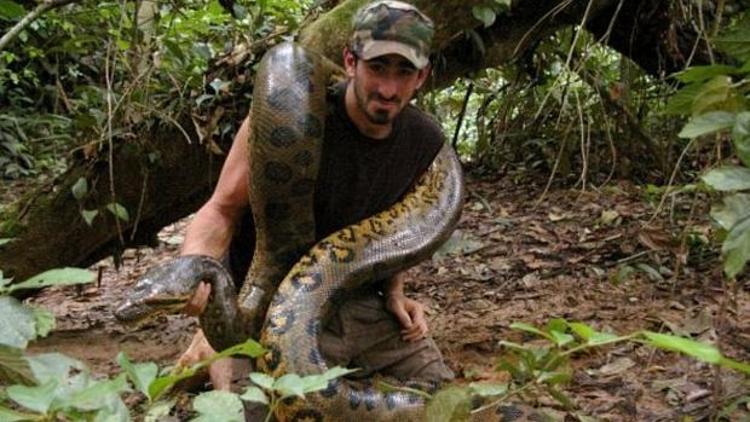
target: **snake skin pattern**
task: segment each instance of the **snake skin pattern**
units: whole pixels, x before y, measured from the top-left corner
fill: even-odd
[[[318,347],[320,324],[338,297],[369,282],[386,278],[427,258],[449,237],[458,221],[464,194],[460,163],[449,145],[444,145],[429,168],[405,197],[389,209],[337,232],[314,244],[313,195],[321,151],[326,105],[326,92],[332,69],[319,55],[287,42],[268,51],[259,66],[253,97],[251,134],[249,139],[250,173],[250,200],[256,226],[256,248],[249,273],[238,296],[234,296],[228,276],[217,261],[207,257],[183,256],[149,272],[137,285],[135,293],[125,300],[115,313],[119,318],[134,320],[159,308],[174,308],[183,305],[201,279],[208,279],[220,296],[212,295],[200,320],[209,342],[219,350],[258,335],[263,321],[261,342],[270,351],[257,362],[263,370],[276,377],[289,373],[308,375],[321,373],[328,369]],[[423,420],[425,403],[416,395],[404,392],[380,393],[372,382],[360,383],[340,378],[331,382],[325,391],[308,395],[305,400],[288,399],[276,410],[278,420],[301,421],[380,420]],[[196,271],[180,271],[181,281],[169,274],[176,268],[188,267],[192,261]],[[402,382],[403,386],[424,388],[426,383]]]

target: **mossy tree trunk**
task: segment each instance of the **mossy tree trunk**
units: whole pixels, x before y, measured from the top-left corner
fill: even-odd
[[[49,268],[74,265],[85,265],[124,247],[149,243],[161,227],[193,212],[208,198],[225,157],[201,143],[190,118],[192,110],[184,110],[181,119],[185,134],[170,122],[138,134],[139,143],[115,142],[110,163],[108,150],[89,158],[76,156],[67,172],[48,185],[29,194],[0,214],[0,238],[14,238],[0,247],[0,271],[19,280]],[[676,2],[637,0],[572,0],[564,3],[557,0],[514,0],[510,14],[499,16],[493,25],[485,28],[472,15],[472,6],[484,4],[485,0],[449,0],[441,1],[415,0],[416,4],[432,17],[436,26],[434,75],[427,89],[446,86],[457,78],[485,68],[498,66],[518,58],[539,41],[563,27],[581,24],[599,37],[609,34],[605,41],[655,75],[669,74],[680,69],[691,52],[696,37],[688,23],[678,21],[671,9]],[[346,0],[302,29],[300,41],[310,47],[318,49],[334,61],[340,62],[341,51],[346,42],[352,13],[366,0]],[[233,60],[225,59],[216,62],[207,81],[218,75],[234,82],[233,95],[226,99],[221,121],[237,126],[247,111],[252,77],[247,59]],[[129,221],[121,220],[118,230],[114,215],[106,209],[114,200],[129,210]],[[70,189],[82,177],[89,182],[88,193],[79,202]],[[100,211],[90,227],[80,213],[82,209]],[[227,152],[231,136],[211,140],[214,145]],[[692,63],[704,62],[700,47]],[[109,176],[110,172],[115,176],[112,190]]]

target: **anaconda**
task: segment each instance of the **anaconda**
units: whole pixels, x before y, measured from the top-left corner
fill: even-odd
[[[259,66],[253,94],[251,135],[249,141],[251,206],[256,227],[256,247],[251,268],[238,297],[230,298],[229,277],[221,275],[221,264],[211,258],[195,256],[180,257],[138,283],[136,291],[115,313],[123,318],[141,318],[150,302],[159,307],[174,307],[190,295],[201,278],[208,278],[222,294],[212,297],[200,321],[212,346],[221,349],[256,335],[264,320],[261,339],[269,351],[259,362],[259,366],[274,376],[290,373],[305,375],[321,373],[328,368],[319,351],[317,338],[321,323],[335,298],[366,283],[385,278],[420,261],[431,254],[451,233],[459,219],[463,195],[463,181],[459,162],[449,145],[443,147],[428,170],[404,198],[385,211],[332,234],[314,245],[313,195],[322,141],[326,90],[331,70],[321,57],[298,46],[286,43],[269,50]],[[402,392],[380,393],[373,387],[340,380],[331,383],[325,391],[311,395],[305,400],[285,401],[276,412],[279,420],[421,420],[425,406],[416,395]],[[159,282],[158,275],[192,261],[197,269],[189,280]]]

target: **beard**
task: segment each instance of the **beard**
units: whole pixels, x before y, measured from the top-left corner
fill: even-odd
[[[369,101],[376,100],[380,100],[398,103],[399,99],[397,98],[389,100],[384,99],[376,93],[374,93],[367,95],[359,85],[355,83],[354,87],[354,91],[357,105],[362,112],[366,117],[370,123],[378,125],[384,125],[390,123],[394,118],[397,113],[392,116],[388,110],[376,108],[374,111],[370,111],[367,106]]]

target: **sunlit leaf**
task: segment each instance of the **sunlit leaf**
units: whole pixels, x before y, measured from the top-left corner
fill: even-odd
[[[37,289],[42,287],[81,284],[93,282],[94,278],[93,273],[85,269],[66,267],[68,268],[53,269],[34,276],[20,283],[14,284],[10,286],[9,291],[14,291],[24,289]]]
[[[702,90],[702,84],[694,83],[681,88],[669,98],[663,112],[668,115],[692,115],[692,108],[696,98]]]
[[[213,421],[240,422],[245,422],[243,406],[240,397],[236,394],[224,391],[211,391],[202,393],[196,397],[193,403],[193,409],[199,413],[199,417],[192,420],[195,421],[202,421],[206,422]]]
[[[51,380],[56,380],[62,383],[70,377],[71,370],[74,369],[80,372],[86,372],[87,368],[83,363],[77,360],[59,353],[46,353],[25,357],[36,379],[41,383],[45,383]]]
[[[678,336],[657,333],[644,330],[643,334],[651,345],[662,349],[679,352],[705,362],[714,364],[718,364],[722,357],[718,349],[714,346]]]
[[[58,386],[57,381],[51,380],[43,385],[35,386],[29,386],[15,385],[7,388],[6,392],[13,401],[27,409],[41,413],[46,413],[52,402],[56,397],[54,393]]]
[[[127,378],[125,374],[121,374],[112,380],[104,380],[95,382],[72,395],[67,404],[79,410],[88,411],[100,409],[107,405],[109,400],[116,396],[119,400],[119,394],[128,390]]]
[[[750,59],[750,21],[746,18],[738,24],[733,26],[728,30],[724,32],[718,37],[714,39],[714,41],[720,50],[744,62]]]
[[[268,399],[265,393],[258,387],[254,386],[250,386],[240,397],[242,400],[247,401],[255,402],[264,404],[268,404]]]
[[[724,75],[730,75],[740,73],[741,70],[733,66],[719,64],[717,65],[693,66],[685,70],[674,75],[679,80],[684,83],[702,82],[717,76]]]
[[[17,384],[32,385],[36,384],[39,380],[35,378],[28,362],[24,357],[22,349],[5,346],[0,346],[0,385],[10,385]]]
[[[254,383],[263,388],[267,390],[272,390],[273,388],[275,379],[267,374],[258,372],[254,372],[249,375],[250,380]]]
[[[0,406],[0,421],[6,422],[27,421],[33,420],[37,419],[39,415],[27,413],[20,412],[6,408],[7,407]]]
[[[730,231],[722,246],[722,252],[724,259],[724,272],[729,278],[733,278],[743,270],[750,256],[750,218],[746,218],[735,224]]]
[[[426,411],[425,420],[433,422],[456,422],[469,420],[471,408],[471,397],[466,388],[456,387],[449,387],[435,394],[432,400],[427,404]]]
[[[501,384],[486,382],[479,383],[477,382],[469,383],[469,387],[472,393],[484,397],[490,397],[503,395],[508,392],[508,384]]]
[[[99,210],[85,210],[85,209],[80,211],[81,215],[88,226],[91,227],[93,223],[94,218],[99,214]]]
[[[148,389],[150,385],[156,378],[159,369],[155,363],[151,362],[136,364],[131,363],[124,352],[118,352],[117,360],[118,364],[123,368],[135,387],[147,397],[151,400]]]
[[[24,349],[30,340],[36,338],[36,320],[32,310],[24,305],[15,298],[8,296],[0,296],[0,315],[3,315],[0,319],[0,345],[4,345]]]
[[[13,238],[0,238],[0,247],[4,245],[9,243],[15,239]]]
[[[730,76],[717,76],[703,84],[692,105],[692,115],[697,116],[703,114],[719,111],[735,112],[740,110],[743,105],[742,98],[733,86]]]
[[[511,323],[510,328],[512,329],[524,331],[535,334],[539,336],[547,339],[551,341],[555,341],[549,334],[542,331],[532,325],[525,323],[521,322]]]
[[[56,322],[55,317],[53,313],[47,309],[38,307],[29,307],[32,311],[35,320],[37,337],[46,337],[51,330],[55,328]]]
[[[716,190],[723,191],[736,191],[750,189],[750,169],[736,166],[725,166],[710,171],[701,177],[704,182]]]
[[[121,220],[126,222],[129,221],[129,215],[127,209],[122,205],[118,203],[109,203],[106,207],[111,213]]]
[[[149,407],[148,411],[144,417],[144,422],[159,422],[167,419],[172,409],[176,403],[176,398],[171,400],[160,401],[155,403]]]
[[[76,199],[80,201],[85,197],[88,192],[88,183],[85,177],[80,177],[71,188],[73,195]]]
[[[691,118],[678,135],[683,138],[693,138],[732,127],[735,122],[735,115],[731,113],[722,111],[717,111],[699,115]]]
[[[750,216],[750,194],[742,193],[734,193],[736,194],[727,195],[722,198],[722,203],[712,207],[710,214],[713,219],[724,229],[728,231],[732,229],[735,225],[739,221]]]
[[[489,27],[495,22],[496,16],[495,12],[492,8],[482,5],[477,6],[472,6],[472,13],[475,18],[484,24],[485,27]]]
[[[266,353],[266,349],[256,341],[252,339],[249,339],[244,342],[226,349],[217,354],[215,358],[220,358],[232,356],[245,356],[253,358],[259,357]]]
[[[274,382],[273,389],[279,392],[282,398],[296,396],[301,398],[304,397],[303,384],[300,376],[296,374],[285,374]]]

